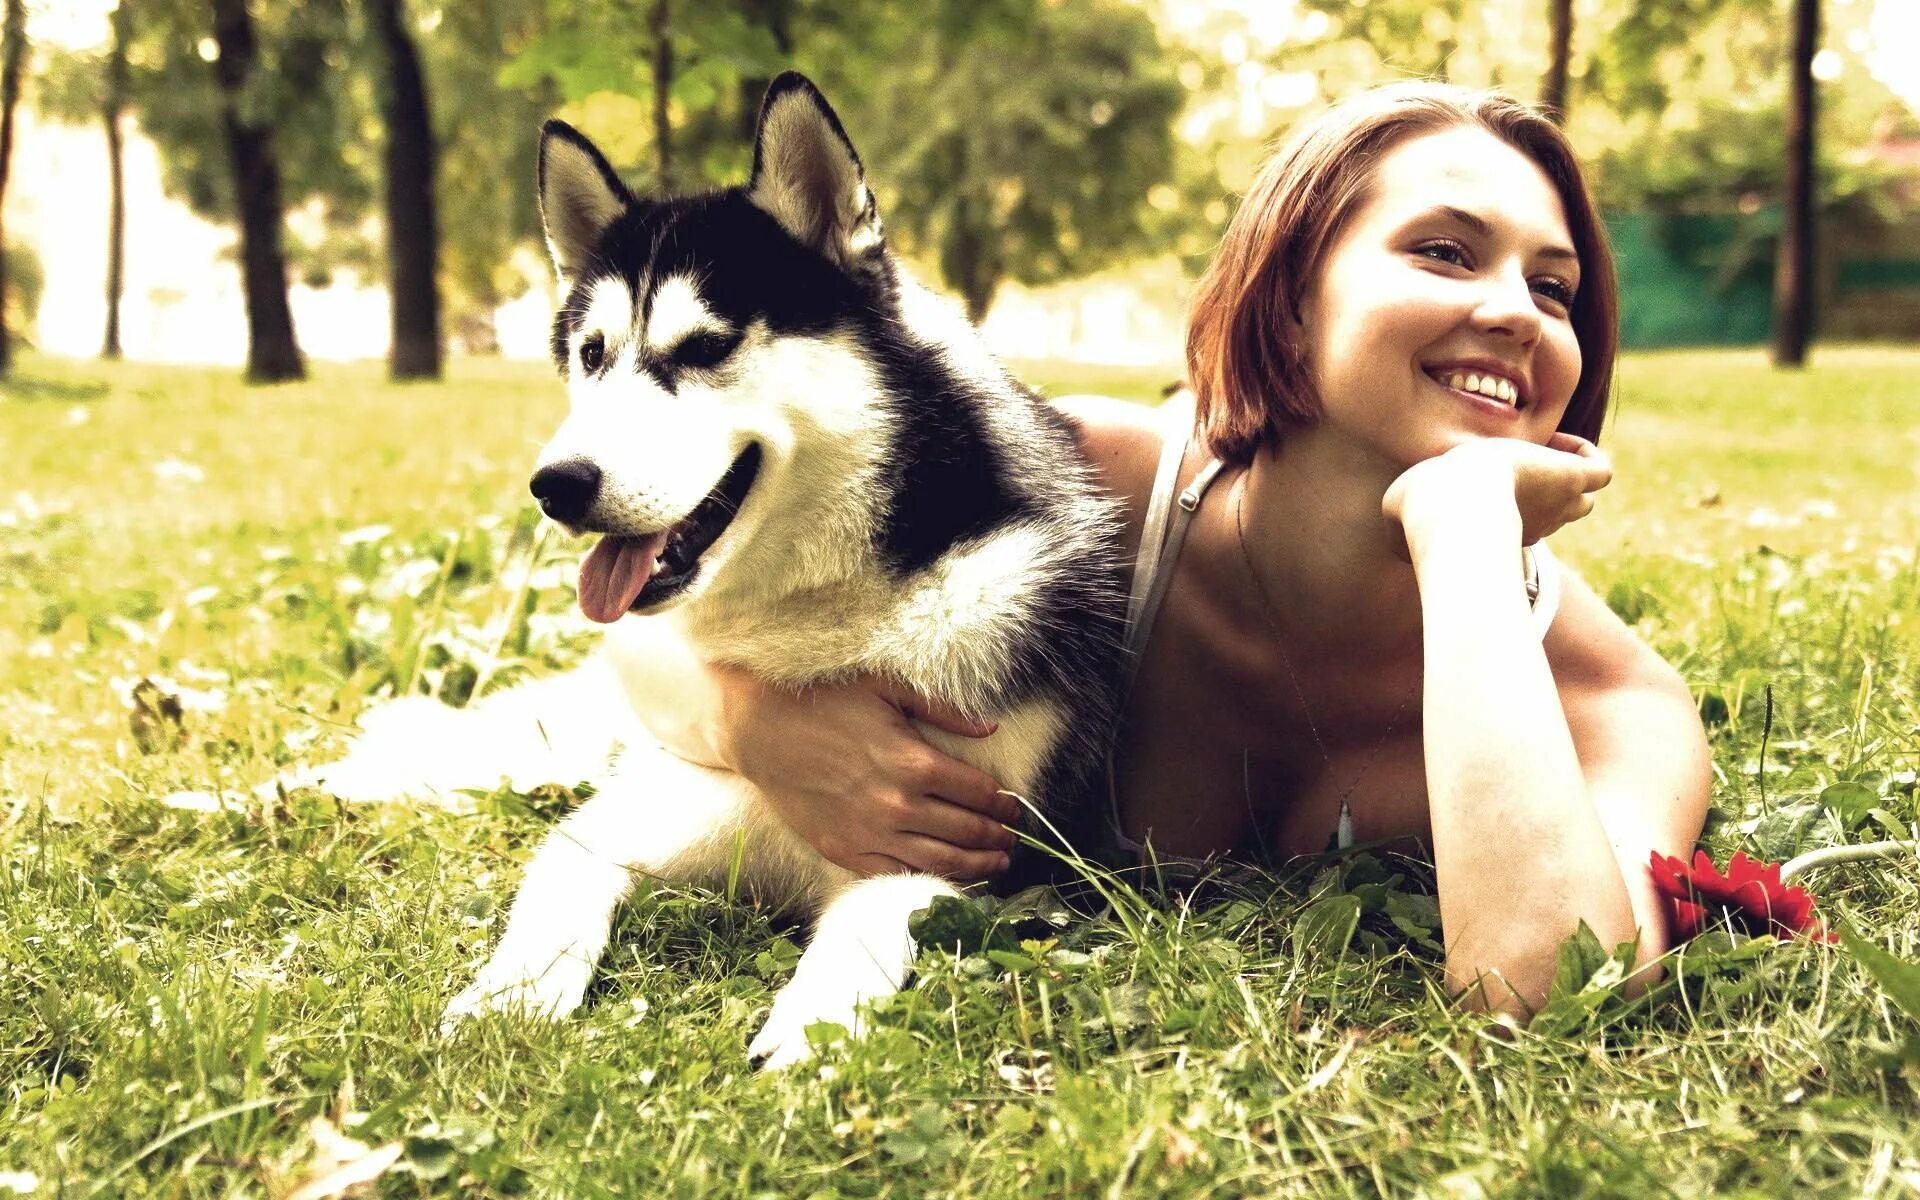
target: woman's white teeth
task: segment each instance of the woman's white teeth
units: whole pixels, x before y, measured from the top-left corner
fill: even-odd
[[[1518,397],[1517,389],[1511,382],[1498,376],[1456,371],[1445,375],[1444,380],[1449,387],[1489,397],[1514,406]]]

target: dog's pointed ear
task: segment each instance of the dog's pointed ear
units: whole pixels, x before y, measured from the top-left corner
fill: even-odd
[[[548,120],[543,127],[538,158],[538,199],[544,231],[555,268],[563,279],[578,279],[582,269],[595,252],[602,235],[632,202],[632,195],[593,143],[564,121]]]
[[[754,165],[746,191],[753,203],[774,218],[792,237],[851,271],[869,270],[878,265],[884,243],[881,222],[859,158],[836,114],[815,86],[803,75],[789,71],[773,80],[762,104],[756,135]]]

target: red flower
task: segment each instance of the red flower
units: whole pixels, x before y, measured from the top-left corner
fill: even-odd
[[[1800,886],[1784,886],[1780,879],[1781,866],[1752,859],[1737,851],[1723,876],[1705,851],[1696,851],[1691,867],[1682,860],[1655,852],[1651,856],[1650,868],[1657,891],[1673,902],[1675,934],[1681,940],[1693,937],[1724,914],[1737,927],[1751,934],[1770,933],[1785,937],[1801,934],[1818,941],[1838,941],[1813,914],[1815,899]]]

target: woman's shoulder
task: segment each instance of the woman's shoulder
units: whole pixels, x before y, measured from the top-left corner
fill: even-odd
[[[1183,433],[1191,427],[1192,400],[1190,393],[1181,390],[1160,405],[1146,405],[1093,394],[1077,394],[1054,398],[1052,404],[1075,425],[1082,447],[1108,489],[1130,503],[1147,495],[1168,437]]]

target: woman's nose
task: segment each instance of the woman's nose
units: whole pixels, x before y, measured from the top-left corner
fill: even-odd
[[[1517,265],[1491,272],[1485,276],[1481,301],[1474,314],[1474,322],[1487,332],[1505,334],[1523,342],[1532,342],[1539,334],[1541,318],[1533,292],[1523,270]]]

